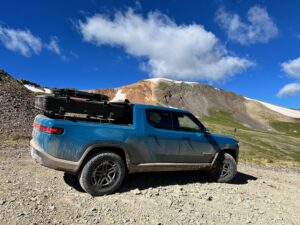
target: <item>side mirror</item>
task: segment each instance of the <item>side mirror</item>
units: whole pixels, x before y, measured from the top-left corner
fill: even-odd
[[[209,134],[210,133],[208,128],[205,127],[204,130],[204,134]]]

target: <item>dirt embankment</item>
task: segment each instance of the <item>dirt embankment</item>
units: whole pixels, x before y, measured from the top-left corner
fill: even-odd
[[[34,94],[25,88],[22,83],[17,80],[13,78],[8,74],[2,70],[0,70],[0,132],[0,136],[6,136],[4,137],[13,136],[31,136],[33,118],[38,112],[34,107]]]
[[[7,147],[0,145],[0,224],[156,224],[274,224],[300,224],[299,210],[300,206],[300,174],[298,170],[267,168],[240,164],[237,177],[232,184],[221,184],[208,182],[203,173],[193,172],[154,173],[129,175],[118,193],[107,196],[93,198],[82,191],[73,177],[60,172],[48,169],[34,163],[30,157],[27,147]]]

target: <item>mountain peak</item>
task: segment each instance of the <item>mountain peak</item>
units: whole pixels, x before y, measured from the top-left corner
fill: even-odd
[[[148,81],[156,83],[163,82],[170,82],[178,84],[184,83],[187,84],[199,84],[201,83],[195,82],[183,81],[170,79],[166,78],[148,78],[150,79],[145,79],[145,81]]]
[[[5,79],[13,79],[7,72],[1,69],[0,70],[0,80]]]

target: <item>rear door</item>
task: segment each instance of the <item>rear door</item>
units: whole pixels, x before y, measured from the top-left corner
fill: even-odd
[[[146,109],[146,125],[145,129],[146,133],[146,145],[148,150],[151,154],[153,162],[158,163],[174,163],[180,161],[180,151],[179,147],[180,145],[181,135],[173,129],[172,117],[172,113],[171,111],[155,109]]]
[[[179,112],[173,112],[172,116],[173,120],[173,125],[174,129],[177,133],[177,135],[181,137],[180,142],[180,149],[179,154],[180,159],[179,161],[183,163],[207,163],[211,162],[212,158],[216,151],[216,145],[211,140],[208,135],[204,133],[204,127],[192,114]]]

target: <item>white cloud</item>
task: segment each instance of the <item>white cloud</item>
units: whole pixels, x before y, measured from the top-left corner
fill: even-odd
[[[278,97],[295,96],[299,93],[300,93],[300,83],[291,83],[284,86],[284,87],[280,89],[277,95]]]
[[[40,38],[36,36],[32,35],[32,33],[28,30],[22,30],[16,29],[6,28],[0,25],[0,40],[7,49],[11,50],[20,54],[24,56],[29,57],[34,54],[40,54],[40,53],[42,49],[42,43]]]
[[[58,55],[61,55],[61,49],[58,43],[58,38],[56,36],[52,36],[50,41],[48,45],[47,46],[48,49],[54,53]]]
[[[284,72],[290,76],[293,77],[300,79],[300,57],[297,58],[293,60],[291,60],[287,62],[282,63],[281,65]]]
[[[42,51],[42,50],[46,49],[60,56],[64,60],[68,59],[63,52],[63,51],[59,45],[59,39],[55,36],[51,36],[49,44],[43,42],[40,37],[33,35],[30,30],[15,29],[4,27],[0,25],[0,40],[6,48],[12,51],[20,54],[26,57],[30,57],[35,54],[35,55],[39,55]]]
[[[63,60],[67,60],[68,59],[66,55],[63,52],[63,51],[59,45],[59,41],[58,37],[54,36],[52,36],[50,40],[49,44],[46,44],[45,47],[50,51],[60,56]]]
[[[223,8],[219,9],[216,14],[215,19],[222,29],[226,32],[229,39],[240,43],[245,45],[252,44],[259,42],[265,43],[278,34],[278,29],[276,25],[265,9],[257,5],[252,7],[248,10],[247,17],[248,22],[243,22],[239,15],[228,12]]]
[[[282,69],[286,74],[299,80],[300,78],[300,57],[297,58],[286,62],[283,62],[281,65]],[[300,93],[300,83],[291,83],[284,86],[284,87],[280,89],[277,95],[278,97],[295,96],[299,93]]]
[[[150,12],[145,18],[129,9],[126,13],[120,12],[116,13],[113,18],[100,14],[89,17],[84,21],[79,21],[78,28],[82,34],[85,41],[93,43],[97,45],[109,45],[113,47],[123,47],[127,53],[133,56],[139,57],[145,61],[141,64],[141,68],[147,71],[154,77],[167,77],[177,79],[197,79],[213,81],[219,81],[243,71],[254,64],[246,59],[231,55],[227,51],[225,47],[220,44],[216,36],[212,33],[205,30],[203,26],[197,24],[183,25],[178,25],[167,16],[159,12]]]

